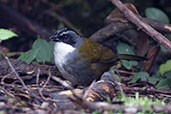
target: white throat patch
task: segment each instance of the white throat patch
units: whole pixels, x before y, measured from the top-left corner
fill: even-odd
[[[54,57],[55,63],[58,68],[62,68],[62,66],[66,61],[68,58],[66,58],[69,53],[73,52],[76,48],[75,48],[68,44],[61,42],[56,42],[54,46]]]

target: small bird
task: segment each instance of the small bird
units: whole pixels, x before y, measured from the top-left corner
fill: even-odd
[[[60,72],[64,78],[68,80],[74,85],[88,86],[93,80],[95,80],[99,79],[102,74],[106,71],[117,62],[124,59],[129,60],[141,60],[145,58],[143,57],[136,56],[130,55],[120,55],[116,54],[111,50],[108,48],[98,43],[92,41],[86,38],[82,38],[79,34],[71,29],[67,28],[60,28],[49,38],[55,42],[54,47],[54,60],[57,67]]]

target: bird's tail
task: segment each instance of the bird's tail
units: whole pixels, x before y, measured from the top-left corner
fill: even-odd
[[[122,60],[137,60],[135,61],[148,60],[146,59],[148,58],[139,56],[133,55],[123,54],[119,54],[119,59]]]

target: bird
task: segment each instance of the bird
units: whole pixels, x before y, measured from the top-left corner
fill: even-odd
[[[93,80],[98,80],[100,77],[104,72],[109,70],[111,66],[112,66],[117,62],[124,59],[129,60],[141,60],[145,58],[133,55],[126,55],[124,54],[120,55],[115,53],[110,49],[96,42],[94,42],[86,38],[81,37],[78,33],[73,30],[69,28],[64,27],[59,29],[49,38],[49,39],[55,42],[54,45],[54,58],[55,64],[62,76],[66,79],[71,82],[72,85],[85,86],[89,86]]]

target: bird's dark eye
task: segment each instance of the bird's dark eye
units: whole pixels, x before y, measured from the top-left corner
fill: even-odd
[[[68,35],[63,35],[63,41],[67,42],[69,39]]]

